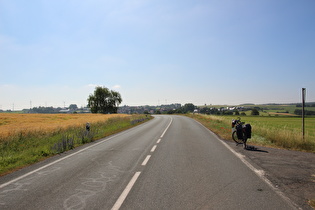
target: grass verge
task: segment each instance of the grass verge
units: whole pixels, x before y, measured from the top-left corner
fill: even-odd
[[[252,138],[248,140],[250,144],[264,146],[289,149],[294,150],[310,152],[315,153],[315,143],[312,132],[306,133],[304,140],[301,136],[301,133],[297,131],[297,129],[286,126],[280,126],[276,125],[276,121],[278,118],[267,117],[263,118],[262,117],[258,118],[249,118],[245,120],[252,125]],[[221,138],[227,140],[232,140],[231,133],[231,121],[234,116],[220,116],[210,115],[192,114],[186,115],[200,122],[206,127],[215,133]],[[288,120],[287,118],[283,120]]]
[[[313,199],[309,201],[309,205],[315,209],[315,199]]]
[[[265,119],[261,118],[252,118],[244,118],[247,122],[251,123],[253,127],[253,131],[252,138],[248,140],[250,144],[280,148],[290,149],[315,153],[315,142],[313,137],[314,133],[310,132],[306,135],[304,141],[301,137],[301,134],[295,128],[294,123],[284,126],[278,126],[282,123],[276,122],[281,120],[284,121],[288,121],[288,118],[280,118],[269,117]],[[231,133],[231,119],[234,117],[207,115],[191,114],[186,115],[196,120],[215,133],[222,139],[228,140],[232,140]],[[315,209],[315,198],[308,201],[309,205]],[[308,119],[312,122],[313,122],[313,119]],[[314,123],[308,123],[312,125]]]
[[[28,130],[20,131],[12,135],[4,137],[0,137],[0,176],[11,172],[18,169],[37,162],[54,155],[67,151],[84,144],[119,132],[130,128],[151,119],[145,115],[130,115],[132,116],[114,117],[102,121],[91,123],[91,128],[88,133],[85,129],[85,124],[81,125],[69,126],[64,128],[60,128],[46,132],[45,130]]]

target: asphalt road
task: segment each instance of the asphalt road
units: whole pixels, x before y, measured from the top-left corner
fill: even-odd
[[[113,136],[92,143],[34,165],[0,178],[0,209],[123,209],[293,209],[297,208],[283,195],[279,192],[261,175],[261,171],[257,170],[239,154],[234,152],[228,146],[200,124],[189,118],[178,116],[165,116],[161,115],[146,123]]]

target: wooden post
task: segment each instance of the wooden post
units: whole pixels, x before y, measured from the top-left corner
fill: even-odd
[[[306,88],[302,88],[302,133],[303,139],[304,141],[305,131],[305,98]]]

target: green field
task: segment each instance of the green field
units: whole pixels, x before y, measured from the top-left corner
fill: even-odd
[[[296,107],[296,105],[261,105],[257,106],[260,107],[263,111],[260,112],[260,115],[269,116],[282,115],[285,113],[291,114],[294,115],[294,111],[297,109],[303,109],[300,107]],[[305,110],[311,111],[315,111],[315,107],[305,107]]]
[[[241,116],[241,120],[252,125],[252,137],[249,141],[249,144],[276,147],[302,151],[315,152],[315,117],[307,117],[305,120],[305,135],[303,140],[302,135],[302,117],[274,116]],[[199,121],[222,138],[224,139],[231,140],[231,123],[232,119],[239,117],[234,115],[226,116],[204,115],[198,114],[193,115],[188,115],[191,117]]]

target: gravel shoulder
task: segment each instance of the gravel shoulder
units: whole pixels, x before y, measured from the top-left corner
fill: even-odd
[[[315,200],[315,154],[311,153],[272,148],[260,146],[251,146],[248,141],[249,149],[244,150],[241,144],[236,147],[235,142],[223,140],[233,149],[239,153],[243,154],[248,161],[254,165],[265,171],[265,177],[278,189],[282,192],[292,201],[302,209],[314,209],[309,204],[309,200]]]

